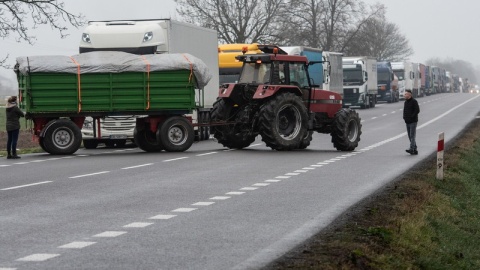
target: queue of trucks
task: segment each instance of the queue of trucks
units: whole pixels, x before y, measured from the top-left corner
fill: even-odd
[[[45,151],[52,154],[73,154],[82,144],[86,148],[96,148],[100,142],[108,146],[123,145],[132,140],[141,149],[148,152],[187,150],[195,140],[205,140],[213,137],[225,147],[239,149],[249,146],[259,134],[268,147],[279,151],[307,148],[314,132],[330,134],[335,148],[341,151],[352,151],[357,147],[362,132],[359,115],[352,107],[373,108],[380,101],[391,103],[400,101],[407,89],[416,97],[447,91],[457,92],[467,88],[468,81],[437,67],[417,63],[380,61],[368,56],[345,56],[341,53],[302,46],[282,46],[255,44],[218,44],[217,33],[212,30],[168,19],[151,20],[90,21],[82,36],[78,55],[58,58],[46,56],[36,57],[18,57],[16,70],[19,86],[20,105],[34,124],[34,134]]]

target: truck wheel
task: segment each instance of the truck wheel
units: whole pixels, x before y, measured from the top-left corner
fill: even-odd
[[[163,149],[163,145],[157,140],[156,136],[157,135],[149,130],[151,129],[145,128],[139,129],[135,126],[134,133],[134,140],[136,145],[141,149],[147,152],[159,152]]]
[[[178,116],[174,116],[169,118],[160,125],[157,134],[157,140],[162,144],[166,151],[173,152],[181,152],[185,151],[190,148],[193,143],[194,139],[194,130],[192,125],[186,118]]]
[[[353,151],[358,145],[359,140],[360,142],[361,128],[360,117],[356,111],[348,109],[342,109],[336,113],[331,134],[332,138],[332,142],[337,150],[344,151]]]
[[[245,127],[245,125],[238,123],[239,124],[221,125],[213,126],[212,130],[214,134],[214,138],[221,144],[225,147],[232,149],[241,149],[247,147],[255,141],[257,134],[252,132],[250,128]],[[223,99],[219,99],[213,104],[213,108],[211,112],[211,120],[215,123],[229,121],[235,121],[237,116],[241,115],[241,110],[236,107],[235,108],[233,103]]]
[[[310,144],[312,140],[313,132],[314,131],[307,131],[305,138],[302,140],[299,146],[299,149],[306,149]]]
[[[81,130],[71,121],[67,119],[60,119],[47,126],[47,129],[44,133],[43,143],[45,150],[51,154],[58,155],[67,155],[75,153],[79,148],[82,142],[81,135]]]
[[[376,104],[376,95],[371,95],[373,96],[370,96],[369,102],[369,106],[370,108],[374,108]]]
[[[292,93],[284,93],[278,95],[274,98],[266,102],[260,111],[259,124],[259,128],[262,139],[267,145],[273,149],[280,151],[298,149],[305,138],[306,138],[308,117],[307,110],[301,98]]]
[[[42,149],[43,150],[48,153],[50,152],[46,149],[44,142],[44,138],[42,137],[37,138],[39,139],[39,144]]]
[[[98,141],[94,139],[84,139],[83,141],[83,145],[85,149],[96,149],[98,145]]]

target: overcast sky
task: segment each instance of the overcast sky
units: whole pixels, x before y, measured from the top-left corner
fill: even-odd
[[[476,30],[480,25],[480,0],[459,0],[451,1],[429,0],[364,0],[367,4],[382,3],[387,7],[387,17],[389,21],[398,25],[401,31],[408,39],[415,52],[410,60],[414,62],[423,62],[434,57],[460,59],[470,62],[475,66],[480,66],[480,32]],[[133,1],[121,0],[64,0],[66,9],[74,13],[83,13],[88,20],[138,19],[177,18],[175,10],[175,4],[173,0],[137,0]],[[8,63],[13,66],[15,62],[15,58],[19,56],[58,54],[61,55],[73,55],[78,53],[79,42],[83,28],[77,29],[70,27],[68,32],[70,36],[62,40],[56,32],[47,27],[31,31],[38,38],[33,47],[25,43],[18,43],[12,38],[0,40],[0,58],[9,53],[10,57]],[[0,75],[6,72],[0,71]]]

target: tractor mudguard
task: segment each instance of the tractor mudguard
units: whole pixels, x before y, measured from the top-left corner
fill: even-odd
[[[264,99],[273,96],[279,92],[281,91],[284,92],[290,92],[295,94],[296,95],[301,96],[303,95],[301,90],[296,86],[290,85],[270,85],[264,84],[266,85],[259,85],[253,97],[253,99]]]

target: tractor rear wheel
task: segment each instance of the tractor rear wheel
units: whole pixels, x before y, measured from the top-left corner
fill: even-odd
[[[259,124],[259,128],[262,139],[266,144],[267,146],[280,151],[298,149],[301,145],[303,140],[307,137],[307,129],[308,115],[307,110],[301,98],[292,93],[282,93],[266,102],[260,111]]]
[[[361,127],[360,118],[357,112],[351,109],[342,109],[336,113],[331,134],[332,138],[332,142],[337,150],[344,151],[353,151],[357,147],[360,140],[361,131]]]
[[[242,123],[237,123],[233,124],[229,124],[213,126],[212,129],[214,133],[214,137],[222,145],[231,149],[241,149],[247,147],[255,141],[257,134],[252,132],[250,128],[246,128]],[[234,106],[233,102],[223,99],[219,99],[213,104],[213,108],[211,112],[211,119],[213,123],[235,121],[241,113],[241,110]]]
[[[313,132],[314,131],[307,131],[305,138],[302,140],[299,146],[299,149],[306,149],[310,144],[312,140]]]

